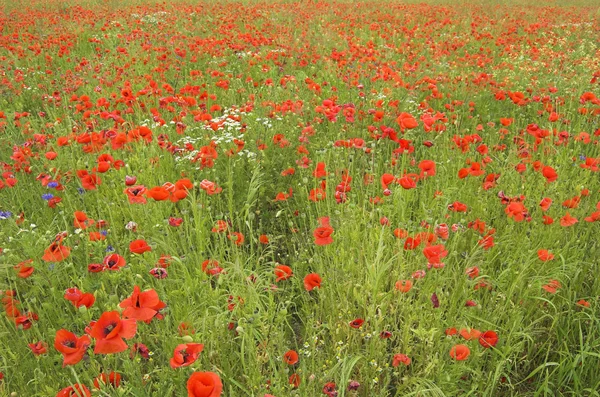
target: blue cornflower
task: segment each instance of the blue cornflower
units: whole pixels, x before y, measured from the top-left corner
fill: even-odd
[[[79,194],[84,194],[85,192],[86,191],[82,188],[79,188],[77,189]]]
[[[43,194],[42,197],[44,200],[48,201],[52,199],[53,198],[54,198],[53,194],[47,193],[48,194]]]
[[[13,214],[9,211],[0,211],[0,219],[7,219],[11,217],[12,215]]]
[[[54,181],[50,182],[49,182],[47,186],[50,188],[54,188],[58,187],[58,182]]]

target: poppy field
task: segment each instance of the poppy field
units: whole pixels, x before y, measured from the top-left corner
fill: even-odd
[[[161,2],[136,0],[68,3],[54,0],[7,4],[0,14],[0,396],[56,397],[125,396],[389,397],[400,396],[600,396],[600,148],[600,7],[586,1],[538,4],[482,2],[397,3],[363,2]]]

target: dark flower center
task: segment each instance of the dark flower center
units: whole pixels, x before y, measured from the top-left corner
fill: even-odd
[[[104,336],[106,336],[110,334],[116,327],[116,323],[112,323],[110,324],[104,328]]]

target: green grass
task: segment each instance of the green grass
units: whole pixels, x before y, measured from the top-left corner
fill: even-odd
[[[193,371],[212,371],[222,379],[224,396],[320,396],[326,382],[335,382],[338,396],[599,396],[600,332],[597,223],[583,220],[599,210],[599,173],[579,166],[587,159],[599,159],[600,101],[579,101],[586,91],[600,97],[598,44],[599,7],[592,1],[543,2],[505,1],[375,3],[371,2],[157,2],[151,1],[93,2],[7,2],[0,17],[0,111],[4,113],[0,134],[0,211],[13,214],[0,222],[0,291],[14,291],[18,310],[38,314],[30,329],[20,329],[8,312],[0,314],[0,396],[52,396],[74,383],[82,383],[99,396],[185,396],[186,383]],[[154,290],[167,305],[162,318],[137,324],[137,334],[126,344],[144,343],[152,353],[148,359],[123,353],[94,354],[95,339],[80,363],[62,368],[63,356],[54,347],[55,332],[64,328],[81,337],[89,324],[130,296],[134,286]],[[127,174],[149,189],[187,177],[194,185],[183,200],[130,204],[124,191]],[[405,249],[405,238],[396,238],[393,230],[405,229],[410,237],[433,232],[442,223],[451,229],[448,240],[436,239],[448,251],[443,268],[427,268],[424,240],[416,250]],[[386,196],[379,178],[384,174],[419,174],[422,160],[434,160],[437,175],[419,179],[414,190],[392,183]],[[77,171],[92,171],[102,153],[125,163],[100,174],[98,189],[84,190]],[[192,342],[205,344],[198,360],[189,367],[173,369],[168,364],[177,345]],[[448,328],[496,331],[499,341],[493,349],[445,332]],[[101,135],[128,134],[143,125],[152,131],[151,141],[130,141],[116,149]],[[69,257],[59,262],[42,260],[45,251],[60,232],[68,232],[63,244],[71,249]],[[499,194],[515,199],[521,197],[531,219],[520,223],[508,217]],[[90,273],[87,268],[115,251],[128,262],[122,270]],[[76,308],[62,296],[72,286],[96,296],[91,308]],[[313,234],[321,217],[330,217],[333,244],[317,246]],[[217,143],[215,165],[203,167],[190,159],[213,140]],[[94,389],[93,379],[114,370],[122,375],[121,387]],[[323,110],[325,100],[354,105],[353,119],[341,109],[333,122]],[[73,223],[75,210],[109,226],[82,230]],[[155,279],[150,273],[164,254],[172,257],[166,279]],[[387,127],[412,144],[410,152],[396,153],[400,143],[381,135]],[[402,132],[396,120],[403,111],[417,118],[418,127]],[[466,361],[455,361],[448,353],[457,344],[466,344],[472,352]],[[322,276],[321,288],[306,292],[302,279],[312,272]],[[336,190],[347,173],[351,178],[346,202],[336,202]],[[129,252],[130,241],[145,239],[153,249],[140,255]],[[223,271],[218,277],[202,272],[203,261],[216,259]],[[32,258],[33,275],[21,279],[13,266]],[[458,179],[459,170],[480,162],[484,174]],[[293,277],[276,283],[275,266],[282,264],[292,268]],[[533,164],[555,168],[559,179],[549,183]],[[337,148],[336,141],[364,139],[362,148]],[[441,118],[430,133],[421,117],[428,112]],[[35,356],[27,344],[42,341],[48,345],[46,354]],[[300,361],[292,367],[282,361],[287,350],[297,350]],[[397,280],[412,280],[415,286],[406,294],[395,290]],[[61,191],[42,185],[41,173],[65,186]],[[321,188],[326,180],[324,201],[310,201],[311,189]],[[395,353],[410,356],[410,365],[391,366]],[[454,138],[479,135],[463,152]],[[211,196],[200,185],[207,179],[223,189]],[[318,162],[326,163],[327,177],[316,178],[312,175]],[[52,209],[41,195],[50,193],[63,200]],[[567,211],[579,221],[571,227],[559,225]],[[550,251],[555,259],[543,263],[536,254],[541,248]],[[500,174],[493,188],[482,188],[488,174]],[[521,92],[528,101],[518,106],[507,95]],[[229,223],[226,233],[211,232],[218,220]],[[448,207],[455,202],[467,204],[468,212],[453,212]],[[89,232],[106,231],[106,240],[90,241]],[[549,133],[536,143],[531,124]],[[246,240],[239,247],[227,235],[241,232]],[[542,289],[553,279],[561,284],[555,294]],[[554,201],[547,213],[538,206],[544,196]],[[561,203],[578,196],[578,208],[563,208]],[[481,240],[493,234],[494,246],[484,250]],[[183,322],[196,332],[187,336],[178,331]],[[170,216],[184,220],[180,227],[169,226]],[[464,272],[474,266],[480,271],[472,280]],[[348,324],[357,318],[366,320],[358,330]],[[300,387],[292,388],[289,377],[298,374]],[[351,380],[361,383],[357,391],[346,390]],[[471,225],[476,219],[486,223],[480,232]],[[128,103],[124,91],[128,86],[135,99]],[[239,118],[217,126],[227,114]],[[542,215],[553,217],[555,223],[545,226]],[[98,143],[86,148],[86,133]],[[293,189],[286,201],[274,198]],[[502,117],[515,120],[508,126],[501,126]],[[259,243],[260,235],[268,235],[269,244]],[[390,339],[379,338],[382,331],[392,332]],[[58,153],[55,160],[46,159],[46,152]],[[290,143],[279,146],[277,133]],[[294,175],[280,175],[292,166]],[[302,131],[312,125],[314,136]],[[560,120],[548,120],[554,110]],[[11,173],[18,182],[10,188]]]

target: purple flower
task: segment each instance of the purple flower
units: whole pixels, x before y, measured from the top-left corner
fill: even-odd
[[[48,201],[55,197],[54,196],[53,194],[47,193],[42,195],[42,199],[45,199],[43,200]]]
[[[347,389],[350,391],[358,390],[359,386],[360,388],[360,383],[356,381],[352,380],[351,380],[348,385]]]
[[[439,308],[440,305],[439,300],[436,293],[433,293],[431,297],[431,300],[434,308]]]

